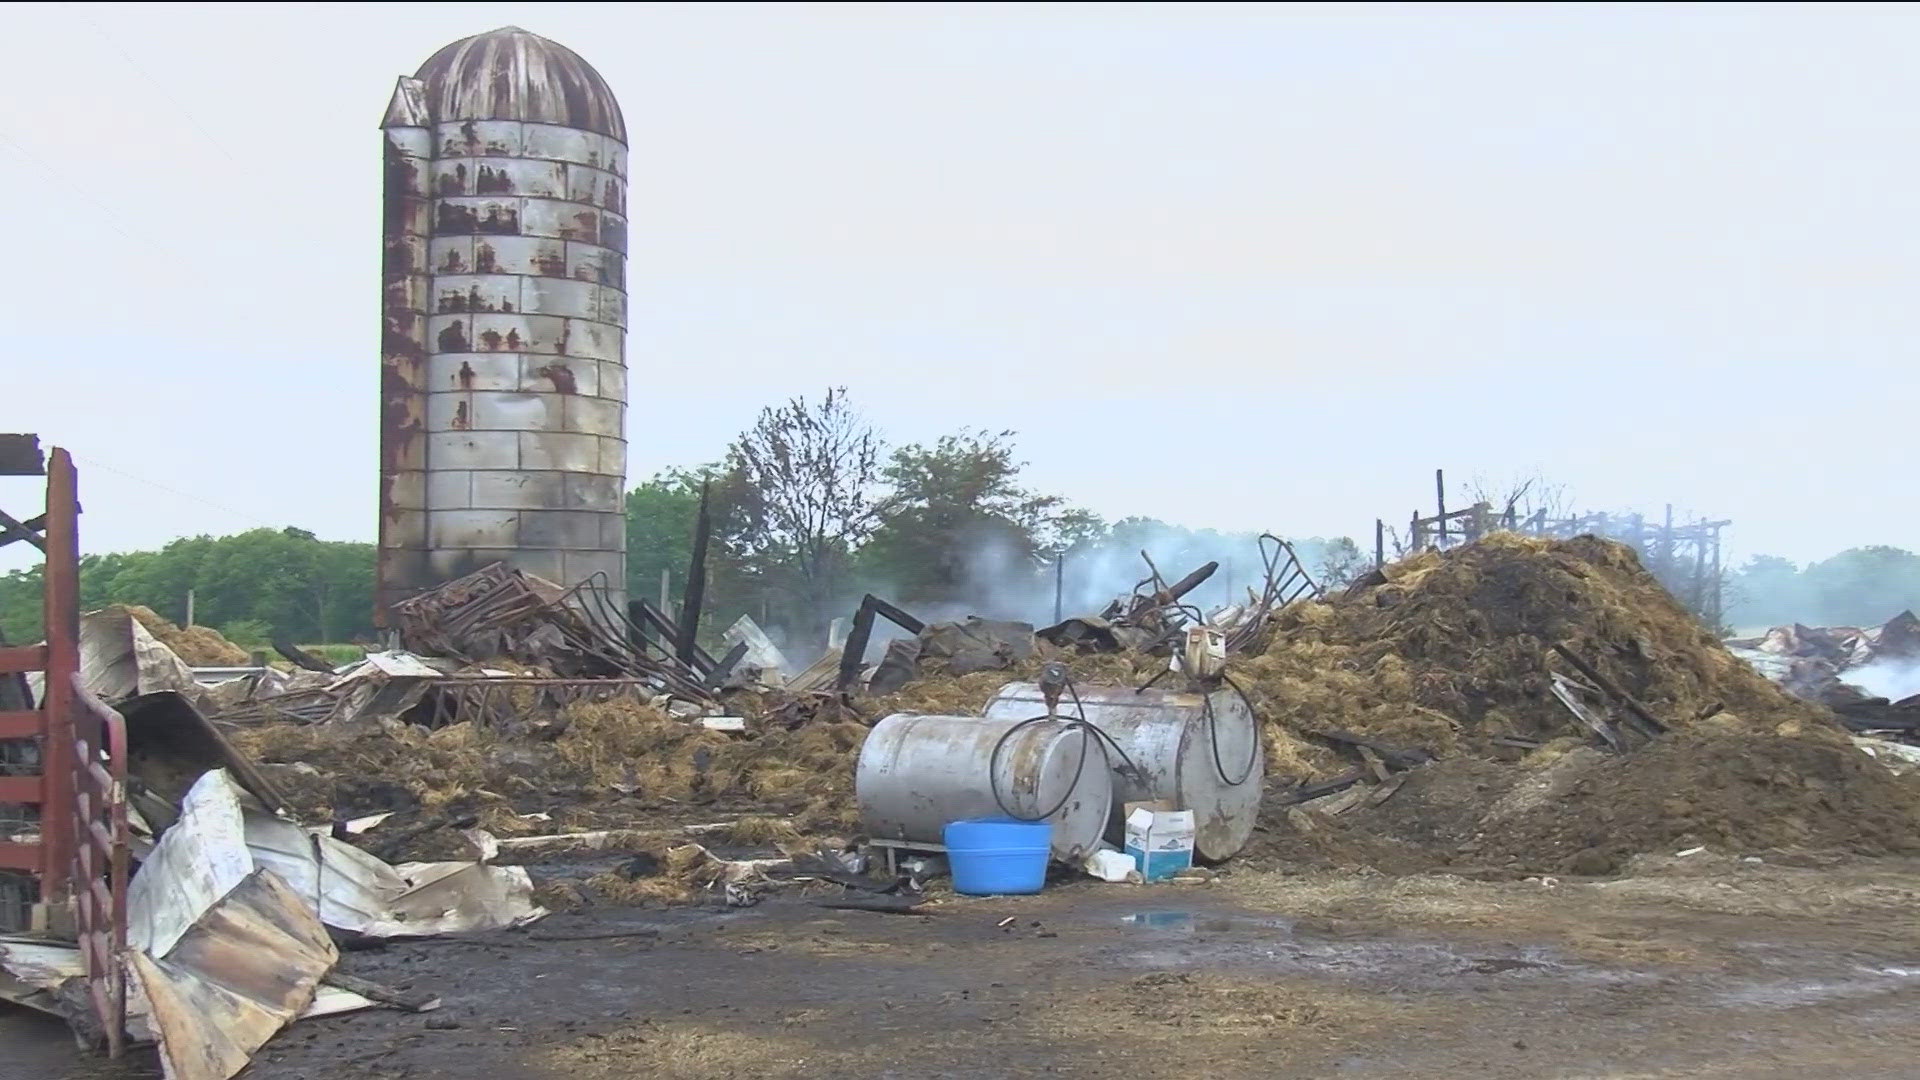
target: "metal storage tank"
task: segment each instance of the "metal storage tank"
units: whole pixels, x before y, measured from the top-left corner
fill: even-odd
[[[1019,721],[936,715],[893,714],[873,725],[862,746],[854,780],[863,828],[876,837],[939,845],[946,825],[951,821],[1004,816],[1010,809],[1016,817],[1031,819],[1051,810],[1053,856],[1060,861],[1075,865],[1094,849],[1105,828],[1114,794],[1102,743],[1083,729],[1054,720],[1021,726]],[[995,787],[1008,806],[1003,810],[994,797]]]
[[[1195,856],[1214,863],[1234,856],[1249,842],[1260,808],[1264,776],[1264,752],[1257,721],[1237,692],[1222,688],[1205,697],[1198,693],[1097,686],[1075,688],[1086,719],[1107,734],[1143,774],[1139,779],[1123,774],[1119,754],[1112,755],[1114,800],[1104,836],[1117,845],[1122,841],[1125,802],[1164,800],[1195,813]],[[985,707],[985,715],[1006,722],[1047,714],[1047,707],[1038,685],[1014,682],[1001,688]],[[1077,720],[1081,715],[1070,696],[1061,702],[1060,713]],[[1206,718],[1209,699],[1214,720]]]
[[[620,107],[599,73],[569,49],[515,26],[448,44],[397,85],[384,121],[385,149],[379,612],[398,600],[499,560],[565,586],[590,582],[617,611],[624,611],[625,529],[627,135]]]

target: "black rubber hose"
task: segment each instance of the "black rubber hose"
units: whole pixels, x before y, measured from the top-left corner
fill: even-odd
[[[1211,704],[1211,694],[1203,695],[1203,708],[1208,721],[1212,755],[1217,774],[1228,787],[1237,787],[1251,779],[1259,761],[1261,733],[1257,715],[1250,700],[1242,688],[1231,679],[1223,675],[1221,679],[1234,689],[1248,710],[1251,740],[1249,758],[1238,779],[1232,779],[1228,775],[1221,757],[1218,720],[1217,715]]]
[[[1072,797],[1083,775],[1090,745],[1100,746],[1104,765],[1110,766],[1109,749],[1120,758],[1122,768],[1136,775],[1140,775],[1138,767],[1112,738],[1086,718],[1084,707],[1070,678],[1066,686],[1074,701],[1077,715],[1073,718],[1056,717],[1046,714],[1021,721],[1006,731],[996,740],[989,759],[989,786],[997,806],[1007,817],[1017,821],[1033,822],[1050,818],[1065,806]],[[1030,817],[1015,812],[1008,804],[998,785],[997,764],[1005,746],[1015,734],[1031,725],[1058,718],[1082,733],[1082,744],[1073,779],[1060,801],[1043,813]]]

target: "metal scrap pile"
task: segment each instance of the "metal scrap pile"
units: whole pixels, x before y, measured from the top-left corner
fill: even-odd
[[[1799,624],[1774,627],[1760,637],[1728,641],[1728,648],[1792,695],[1830,707],[1850,730],[1875,734],[1920,744],[1920,693],[1909,692],[1920,680],[1920,618],[1905,610],[1880,627],[1811,627]],[[1873,692],[1882,682],[1899,688],[1893,697]]]
[[[1130,593],[1117,597],[1097,614],[1078,615],[1037,631],[1031,624],[974,617],[955,623],[928,624],[869,594],[855,614],[847,641],[835,660],[839,667],[838,688],[880,695],[896,694],[922,677],[963,678],[978,672],[1023,670],[1039,659],[1109,654],[1138,658],[1171,656],[1180,649],[1189,630],[1203,627],[1218,633],[1221,647],[1227,653],[1255,652],[1278,612],[1295,601],[1321,595],[1289,543],[1267,534],[1259,539],[1265,574],[1259,591],[1249,589],[1247,601],[1206,612],[1185,599],[1219,569],[1218,562],[1208,562],[1169,584],[1144,550],[1141,554],[1149,572]],[[886,618],[913,636],[891,640],[880,662],[868,670],[863,664],[877,616]]]
[[[508,660],[541,667],[560,678],[634,678],[648,681],[660,690],[691,701],[712,702],[711,690],[690,666],[670,657],[650,656],[631,626],[619,613],[607,611],[591,599],[599,594],[580,589],[564,590],[549,582],[498,563],[393,606],[402,642],[413,652],[480,663]]]
[[[265,668],[254,678],[229,682],[205,692],[210,711],[230,724],[273,721],[322,722],[402,718],[432,729],[460,722],[511,723],[534,714],[550,715],[577,701],[626,701],[652,705],[683,719],[720,714],[719,689],[728,673],[703,653],[684,663],[668,649],[652,644],[618,613],[602,610],[588,590],[567,590],[499,563],[395,604],[393,614],[402,650],[371,653],[363,660],[336,670],[282,644],[279,651],[307,669],[290,676]]]
[[[341,840],[353,829],[344,823],[308,825],[295,820],[275,783],[196,707],[219,702],[222,688],[202,686],[191,668],[124,608],[85,614],[80,628],[80,682],[91,698],[109,703],[125,722],[125,811],[131,872],[125,895],[126,941],[114,979],[124,979],[127,1040],[157,1044],[165,1075],[174,1080],[224,1080],[245,1068],[260,1047],[296,1020],[383,1005],[424,1012],[439,1004],[433,993],[398,990],[336,972],[341,941],[465,933],[524,925],[544,916],[524,868],[491,865],[488,858],[392,864]],[[0,936],[0,998],[67,1018],[82,1038],[118,1044],[121,1034],[99,1030],[84,999],[90,986],[79,943],[48,934]]]

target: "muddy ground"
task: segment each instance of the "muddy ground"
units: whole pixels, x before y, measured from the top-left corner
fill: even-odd
[[[1075,883],[1036,897],[946,901],[912,916],[824,910],[804,900],[773,898],[750,910],[600,908],[554,916],[525,931],[476,940],[408,943],[346,956],[342,967],[357,975],[443,994],[445,1007],[426,1016],[383,1011],[301,1022],[267,1046],[247,1080],[426,1080],[430,1078],[835,1078],[1067,1076],[1788,1077],[1911,1077],[1920,1074],[1920,917],[1920,862],[1879,860],[1756,865],[1707,853],[1646,864],[1620,880],[1477,881],[1455,876],[1294,875],[1245,869],[1209,884],[1138,887]],[[150,1055],[117,1066],[78,1056],[58,1025],[0,1013],[1,1077],[121,1080],[159,1075]],[[634,929],[658,935],[578,941],[532,940]]]

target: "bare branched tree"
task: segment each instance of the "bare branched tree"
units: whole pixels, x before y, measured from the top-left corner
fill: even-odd
[[[1507,522],[1524,523],[1538,516],[1547,521],[1563,519],[1571,515],[1572,507],[1564,485],[1551,483],[1538,473],[1517,474],[1502,483],[1477,475],[1462,489],[1469,505],[1487,503],[1495,527],[1505,527]]]
[[[874,531],[884,504],[880,488],[883,443],[878,433],[850,406],[844,388],[833,388],[816,404],[798,396],[781,406],[763,409],[754,426],[733,442],[727,457],[728,487],[735,516],[728,529],[728,541],[766,586],[788,594],[797,606],[796,616],[805,623],[823,622],[823,605],[836,598],[844,582],[851,554]]]

